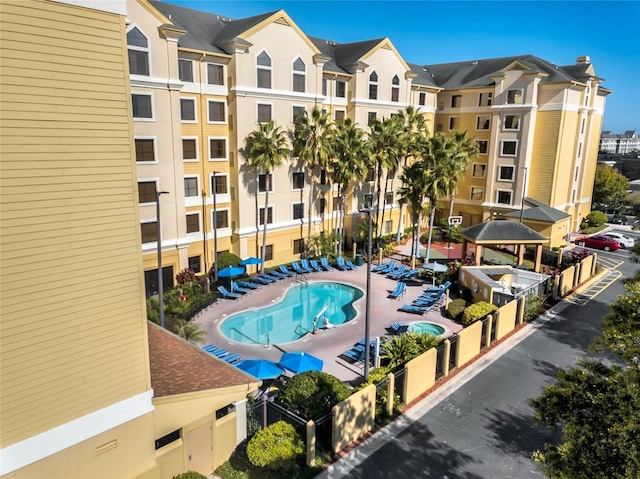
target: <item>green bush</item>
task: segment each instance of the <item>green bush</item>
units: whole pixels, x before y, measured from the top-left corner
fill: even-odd
[[[286,477],[292,477],[294,472],[297,468],[297,459],[305,450],[304,444],[300,436],[291,425],[283,421],[279,421],[256,433],[247,444],[247,457],[252,464],[259,467],[263,467],[288,473]]]
[[[232,253],[228,252],[222,252],[217,254],[218,266],[218,271],[219,271],[229,266],[238,266],[242,259],[238,256]],[[209,272],[209,276],[212,276],[214,271],[214,266],[212,265]]]
[[[173,479],[206,479],[208,478],[204,475],[194,471],[186,471],[188,472],[181,473],[173,477]]]
[[[368,381],[361,383],[356,390],[360,390],[372,384],[377,384],[386,379],[391,370],[389,367],[380,367],[372,370],[370,372]],[[377,419],[386,416],[388,398],[387,387],[381,387],[376,389],[376,411],[375,415]],[[393,393],[393,407],[394,411],[399,411],[400,395]]]
[[[462,317],[462,325],[467,326],[475,322],[484,318],[488,315],[497,310],[497,306],[488,303],[483,301],[479,302],[471,305],[464,310]]]
[[[457,322],[461,322],[462,316],[465,310],[466,306],[466,301],[461,298],[453,300],[449,303],[446,313],[447,317]]]
[[[530,296],[525,300],[524,313],[524,321],[530,321],[536,318],[542,314],[543,310],[543,298],[540,296]]]
[[[351,390],[337,378],[329,374],[318,371],[309,371],[296,375],[283,386],[279,395],[279,401],[286,407],[305,419],[318,419],[331,411],[332,407],[351,395]]]
[[[606,214],[603,212],[595,210],[597,211],[593,211],[586,216],[584,220],[588,225],[590,227],[595,227],[600,226],[606,223],[608,219]]]

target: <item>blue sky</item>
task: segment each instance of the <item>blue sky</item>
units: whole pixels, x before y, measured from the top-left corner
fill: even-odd
[[[578,56],[589,55],[597,75],[605,80],[603,86],[613,92],[607,99],[603,129],[617,133],[640,128],[640,1],[605,2],[593,1],[514,1],[506,2],[484,1],[304,1],[261,1],[165,0],[171,3],[232,18],[240,18],[281,9],[285,10],[305,33],[338,42],[345,42],[388,37],[406,61],[422,64],[431,64],[526,54],[532,54],[559,65],[573,64]]]

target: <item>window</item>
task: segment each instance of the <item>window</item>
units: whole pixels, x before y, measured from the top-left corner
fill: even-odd
[[[517,141],[502,141],[501,155],[505,156],[516,156],[517,152]]]
[[[373,205],[373,194],[365,194],[363,199],[364,201],[364,208],[371,208]]]
[[[487,92],[485,93],[480,93],[479,96],[479,106],[490,106],[492,105],[492,101],[493,93],[491,92]]]
[[[226,159],[226,139],[210,139],[210,154],[209,159]]]
[[[160,438],[155,440],[155,450],[159,449],[164,446],[180,439],[181,435],[181,429],[178,429]],[[157,270],[156,275],[157,277]]]
[[[262,193],[266,191],[266,185],[267,175],[265,174],[261,174],[259,175],[258,184],[258,190]],[[269,179],[269,192],[273,192],[273,176],[271,173],[268,175]]]
[[[375,180],[375,169],[376,168],[372,167],[368,169],[365,182],[366,181],[369,182],[371,182]]]
[[[484,188],[482,187],[472,186],[471,188],[470,199],[473,200],[483,200],[484,194]]]
[[[476,130],[489,130],[490,126],[490,116],[479,116],[478,115],[477,120]]]
[[[374,100],[378,99],[378,77],[377,73],[374,71],[370,74],[369,81],[369,99]]]
[[[504,129],[507,130],[517,130],[519,129],[519,125],[520,115],[507,115],[505,116],[504,125]]]
[[[186,214],[186,231],[189,235],[189,233],[196,233],[200,231],[200,227],[199,214],[197,213],[193,213],[191,214]]]
[[[384,225],[384,234],[389,234],[393,232],[393,220],[385,220]]]
[[[201,256],[192,256],[188,258],[188,262],[189,268],[195,272],[196,273],[200,273],[201,271]]]
[[[304,203],[296,203],[292,205],[293,209],[293,219],[300,219],[304,218]]]
[[[332,211],[335,212],[339,211],[340,207],[340,199],[338,196],[334,196],[333,198],[332,207]]]
[[[134,27],[127,34],[128,56],[130,74],[149,76],[149,55],[147,39],[138,28]]]
[[[224,85],[224,68],[222,65],[207,63],[207,83],[211,85]]]
[[[180,99],[181,115],[181,120],[184,121],[192,122],[196,121],[195,104],[195,99]]]
[[[196,177],[185,177],[184,180],[184,185],[185,197],[199,197],[198,178]]]
[[[500,166],[499,169],[499,180],[502,181],[513,181],[513,179],[515,168],[514,166]]]
[[[580,142],[578,146],[577,158],[580,158],[581,157],[582,143]]]
[[[345,98],[346,96],[346,82],[337,80],[335,83],[335,96],[341,98]]]
[[[257,58],[257,86],[260,88],[264,88],[271,89],[271,75],[272,71],[271,66],[271,59],[266,52],[262,52]]]
[[[198,159],[197,154],[197,139],[182,139],[183,161],[193,161]]]
[[[193,82],[193,61],[184,59],[179,59],[178,65],[179,67],[179,79],[184,82]]]
[[[498,204],[502,204],[511,205],[511,201],[512,191],[508,190],[499,190],[496,192],[497,196],[497,202]]]
[[[426,93],[424,92],[420,92],[419,95],[418,105],[423,106],[426,104]]]
[[[522,104],[522,90],[518,89],[513,89],[515,90],[508,90],[507,95],[507,104]]]
[[[454,108],[459,108],[461,105],[461,95],[452,95],[451,100],[451,107]]]
[[[394,102],[398,102],[399,100],[400,85],[400,81],[397,75],[394,75],[393,79],[392,80],[391,97],[391,101]]]
[[[301,58],[297,58],[293,64],[293,91],[298,92],[306,92],[306,66]]]
[[[215,213],[215,222],[213,219],[214,215],[212,210],[212,224],[214,224],[216,229],[229,228],[228,210],[217,210]]]
[[[155,160],[154,139],[135,139],[136,161],[139,162],[154,162]]]
[[[201,256],[193,256],[188,258],[188,262],[189,268],[195,272],[196,273],[200,273],[201,271]]]
[[[474,163],[472,167],[472,176],[476,178],[484,178],[486,174],[486,165],[484,164],[478,163]]]
[[[583,118],[581,124],[581,134],[583,134],[585,130],[586,119]]]
[[[272,119],[272,105],[268,104],[257,104],[257,121],[260,123],[266,123]]]
[[[334,119],[336,123],[341,124],[344,122],[345,116],[345,111],[343,110],[335,110],[334,113]]]
[[[327,183],[327,170],[325,169],[321,169],[320,172],[320,184],[322,185],[326,185]]]
[[[264,260],[267,261],[273,260],[273,245],[266,245],[265,248],[265,256]]]
[[[478,146],[478,153],[481,154],[487,154],[488,150],[488,141],[486,140],[477,140],[476,143]]]
[[[293,123],[296,123],[300,118],[304,117],[305,113],[305,108],[301,106],[293,106],[292,109],[292,119]]]
[[[386,193],[385,197],[385,201],[386,205],[392,205],[394,202],[394,192],[392,191],[390,191]]]
[[[320,215],[324,215],[324,214],[326,210],[326,200],[324,197],[320,197],[322,198],[319,198],[318,207],[318,211]]]
[[[455,130],[459,129],[460,119],[459,117],[450,117],[449,122],[449,129],[451,130]]]
[[[155,181],[145,181],[143,182],[138,182],[138,190],[139,202],[140,204],[149,203],[156,203],[156,190],[157,186]]]
[[[304,251],[304,240],[302,239],[295,239],[293,242],[293,253],[296,254],[302,254]]]
[[[265,220],[265,210],[264,208],[260,208],[259,213],[259,222],[260,226],[265,224],[264,218]],[[272,207],[268,207],[267,225],[273,223],[273,209]]]
[[[367,125],[370,126],[376,122],[377,118],[377,113],[375,112],[368,112],[367,119]]]
[[[136,94],[132,94],[133,118],[143,118],[152,119],[152,106],[151,95]]]
[[[208,101],[208,122],[225,122],[225,103],[217,101]]]
[[[444,129],[444,127],[442,123],[437,123],[436,126],[436,131],[438,132],[442,132]]]
[[[215,175],[211,177],[211,190],[212,194],[220,195],[221,194],[228,194],[227,181],[227,175]]]
[[[327,78],[323,78],[322,81],[322,95],[326,96],[327,94],[328,79]]]
[[[141,223],[141,233],[142,243],[148,243],[157,242],[157,221],[152,221],[154,222],[149,222]]]
[[[304,187],[305,176],[304,172],[294,172],[293,175],[293,183],[292,188],[297,190],[305,188]]]

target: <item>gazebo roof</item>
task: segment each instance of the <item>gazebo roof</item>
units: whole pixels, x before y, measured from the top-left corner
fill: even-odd
[[[555,223],[570,217],[570,215],[560,210],[551,207],[530,198],[525,198],[525,202],[529,207],[525,208],[524,211],[516,211],[503,215],[509,218],[519,218],[522,214],[522,218],[528,220]]]
[[[460,231],[463,238],[475,244],[537,244],[546,243],[550,240],[537,232],[520,222],[512,221],[496,220],[498,221],[489,221],[466,228]]]

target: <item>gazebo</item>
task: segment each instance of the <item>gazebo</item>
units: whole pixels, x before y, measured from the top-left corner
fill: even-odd
[[[523,265],[524,250],[527,245],[535,245],[536,249],[534,267],[534,271],[539,273],[540,271],[542,252],[542,246],[549,243],[549,239],[543,236],[534,230],[519,222],[498,220],[481,223],[461,230],[460,233],[463,239],[462,248],[462,257],[466,259],[468,242],[475,245],[474,256],[474,263],[477,267],[481,264],[482,250],[483,246],[513,245],[518,247],[517,266]]]

